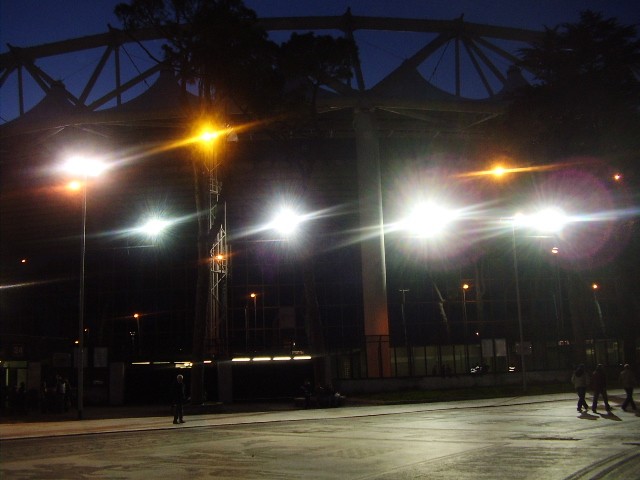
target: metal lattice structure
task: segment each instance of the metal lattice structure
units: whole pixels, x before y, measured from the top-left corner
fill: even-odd
[[[508,66],[517,62],[513,50],[535,40],[541,34],[534,31],[469,23],[460,18],[455,20],[399,19],[352,16],[349,12],[342,16],[328,17],[269,18],[260,20],[263,27],[271,33],[311,30],[320,33],[338,32],[354,40],[362,52],[368,35],[384,32],[399,35],[403,33],[424,34],[427,40],[413,40],[416,49],[397,67],[383,74],[382,80],[371,88],[367,70],[373,68],[363,61],[357,64],[354,72],[355,86],[335,81],[332,85],[334,95],[325,97],[317,107],[322,111],[362,105],[420,119],[416,112],[463,112],[479,115],[480,120],[501,110],[491,100],[499,99],[500,93],[513,87],[521,78],[510,76]],[[9,46],[9,51],[0,55],[0,87],[5,95],[9,88],[16,88],[17,111],[20,116],[26,114],[25,96],[28,88],[32,98],[38,89],[40,98],[63,84],[63,96],[70,104],[86,113],[122,105],[129,97],[147,89],[147,81],[162,69],[162,65],[150,60],[151,52],[157,50],[159,38],[155,30],[142,30],[131,33],[111,28],[106,33],[30,47]],[[99,51],[99,58],[94,59],[82,69],[91,70],[88,78],[75,81],[72,89],[70,82],[58,80],[74,76],[72,71],[59,71],[58,67],[69,57]],[[434,68],[452,68],[445,80],[449,83],[444,89],[433,86],[419,71],[431,62],[435,62]],[[470,101],[465,98],[464,80],[473,85],[482,85],[485,94],[479,96],[483,101]],[[135,58],[148,57],[138,63],[151,64],[146,68],[136,65]],[[500,44],[504,42],[513,42],[511,52]],[[131,60],[131,65],[124,65],[123,56]],[[73,63],[69,63],[69,69],[79,68]],[[398,96],[399,89],[405,90]]]

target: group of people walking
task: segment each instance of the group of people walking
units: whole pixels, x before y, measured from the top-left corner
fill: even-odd
[[[601,396],[607,413],[611,411],[607,390],[607,380],[605,368],[599,363],[590,376],[581,363],[573,373],[571,379],[578,395],[577,412],[589,412],[589,406],[586,400],[586,393],[589,388],[593,393],[591,412],[597,413],[598,402]],[[174,424],[184,423],[183,414],[184,405],[188,400],[185,389],[183,375],[177,375],[171,390],[173,406]],[[625,389],[626,397],[621,407],[624,412],[630,406],[635,412],[637,408],[633,398],[633,391],[638,382],[629,364],[625,364],[619,376],[619,383]],[[305,394],[305,407],[310,408],[311,387],[308,381],[302,387]]]
[[[571,380],[576,390],[578,396],[577,411],[581,413],[590,411],[586,399],[586,391],[590,388],[593,393],[591,409],[592,413],[597,413],[598,401],[601,396],[606,410],[609,413],[612,409],[609,403],[607,388],[607,380],[605,368],[602,364],[598,364],[590,376],[582,364],[577,367],[572,376]],[[620,385],[625,389],[626,397],[621,407],[624,412],[630,406],[633,410],[637,410],[633,397],[633,390],[637,383],[634,373],[629,364],[625,364],[619,376]]]

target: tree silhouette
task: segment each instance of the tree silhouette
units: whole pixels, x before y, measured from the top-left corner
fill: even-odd
[[[521,67],[535,74],[535,83],[517,91],[499,129],[504,147],[531,164],[549,164],[564,161],[573,157],[589,157],[595,159],[588,167],[599,169],[598,175],[604,176],[604,170],[622,169],[628,191],[621,187],[612,194],[620,211],[628,212],[636,200],[630,193],[637,184],[636,166],[640,144],[640,44],[635,27],[622,25],[615,19],[605,19],[601,14],[585,10],[576,24],[566,23],[554,28],[547,28],[540,41],[521,51]],[[639,224],[635,215],[630,220],[617,222],[614,240],[626,247],[606,267],[611,278],[616,278],[617,311],[632,329],[632,319],[637,318],[640,306],[633,289],[634,277],[631,272],[637,272]],[[567,295],[575,346],[575,362],[584,362],[584,344],[588,329],[589,310],[586,305],[586,279],[574,272],[567,272]],[[631,362],[635,352],[631,342],[625,342],[626,359]]]
[[[585,10],[577,24],[567,23],[555,28],[548,28],[540,41],[521,51],[521,67],[535,74],[535,83],[517,93],[506,117],[506,137],[516,141],[512,144],[522,153],[541,158],[555,158],[584,154],[599,156],[626,162],[632,158],[640,145],[640,84],[638,77],[640,70],[640,44],[634,26],[622,26],[614,19],[604,19],[601,14]]]

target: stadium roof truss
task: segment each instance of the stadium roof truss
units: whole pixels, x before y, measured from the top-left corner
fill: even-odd
[[[319,114],[343,109],[364,108],[386,113],[380,128],[388,131],[401,130],[409,124],[419,125],[418,129],[434,127],[445,128],[451,123],[466,128],[481,123],[503,112],[505,94],[526,82],[520,71],[513,66],[518,62],[514,52],[536,40],[542,33],[534,31],[469,23],[460,18],[453,20],[408,19],[353,16],[348,10],[343,16],[262,18],[260,23],[275,38],[295,31],[342,35],[354,40],[360,52],[353,74],[355,85],[335,80],[318,100],[317,107]],[[184,116],[177,107],[176,99],[183,90],[172,75],[160,75],[150,82],[164,68],[152,52],[159,51],[160,38],[155,30],[124,31],[111,27],[105,33],[29,47],[8,46],[10,50],[0,55],[0,92],[5,98],[4,105],[14,101],[15,115],[0,128],[3,137],[28,130],[83,124],[109,123],[114,124],[174,123]],[[375,37],[395,38],[410,50],[389,56],[376,42]],[[27,107],[27,99],[40,98],[38,105]],[[81,74],[70,69],[82,69],[86,76],[80,78]],[[410,42],[402,36],[410,34]]]

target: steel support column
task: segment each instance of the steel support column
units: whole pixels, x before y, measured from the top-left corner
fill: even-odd
[[[356,109],[354,113],[354,126],[356,138],[358,173],[360,227],[364,235],[361,246],[364,322],[364,331],[366,339],[377,337],[387,341],[371,342],[367,341],[367,371],[369,377],[386,377],[391,375],[391,362],[388,338],[389,330],[383,220],[379,142],[373,119],[373,113],[368,110]]]

